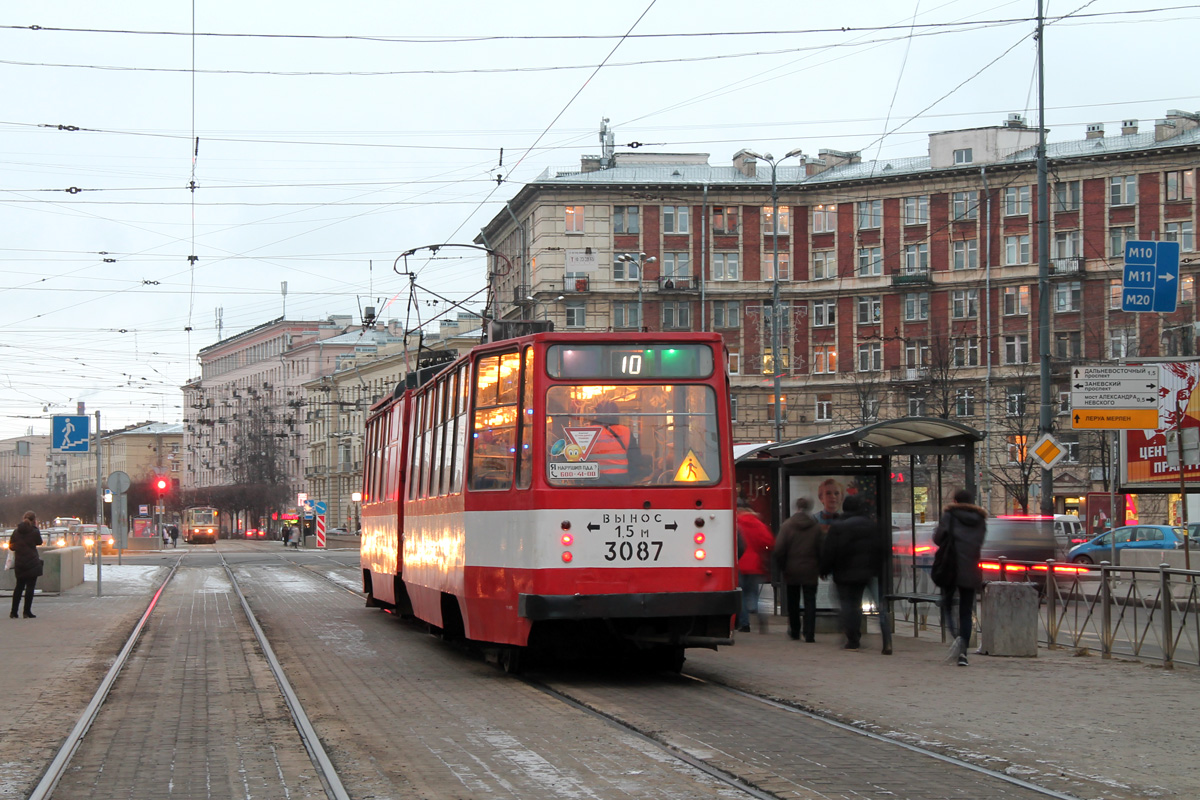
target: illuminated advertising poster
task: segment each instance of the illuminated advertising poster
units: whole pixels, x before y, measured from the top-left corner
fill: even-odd
[[[1179,429],[1200,428],[1200,392],[1195,391],[1200,377],[1200,362],[1166,362],[1159,364],[1159,393],[1160,428],[1147,430],[1133,429],[1124,432],[1124,450],[1122,462],[1125,471],[1121,485],[1126,490],[1153,489],[1167,491],[1173,488],[1178,490],[1180,479],[1179,469],[1168,465],[1168,445],[1167,432]],[[1187,482],[1200,480],[1200,464],[1189,462],[1185,465]]]

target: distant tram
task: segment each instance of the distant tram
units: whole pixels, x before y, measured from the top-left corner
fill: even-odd
[[[211,507],[191,507],[184,510],[183,515],[183,535],[186,542],[190,544],[205,543],[215,543],[218,536],[218,510]]]
[[[685,648],[730,644],[731,617],[741,603],[735,570],[734,471],[726,352],[720,335],[703,333],[540,333],[477,346],[423,385],[398,391],[372,407],[366,430],[361,561],[367,604],[417,616],[443,635],[487,643],[506,668],[515,668],[530,649],[578,653],[592,647],[618,648],[667,668],[679,669]]]

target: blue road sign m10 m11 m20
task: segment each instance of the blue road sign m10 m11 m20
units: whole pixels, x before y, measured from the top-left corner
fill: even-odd
[[[53,452],[70,453],[90,453],[90,418],[85,415],[54,415],[52,419],[52,448]]]
[[[1125,248],[1125,263],[1123,275],[1122,311],[1170,313],[1176,311],[1179,292],[1179,272],[1180,246],[1178,242],[1138,241],[1128,241]]]

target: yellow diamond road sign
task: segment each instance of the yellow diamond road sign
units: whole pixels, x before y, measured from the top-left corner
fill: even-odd
[[[1032,449],[1033,458],[1045,469],[1050,469],[1066,455],[1066,451],[1049,433],[1039,439]]]

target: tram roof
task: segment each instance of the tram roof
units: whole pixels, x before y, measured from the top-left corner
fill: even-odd
[[[791,463],[808,460],[840,457],[952,453],[963,449],[985,438],[986,433],[954,420],[925,417],[906,417],[898,419],[882,421],[858,428],[799,438],[785,442],[754,445],[734,445],[735,460],[741,463],[752,460],[774,460]]]

